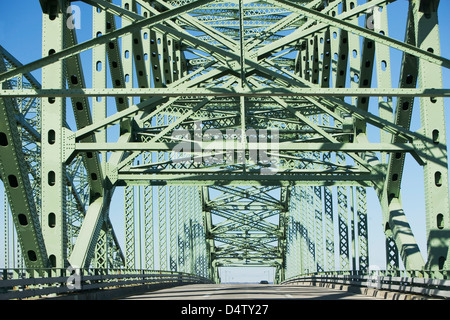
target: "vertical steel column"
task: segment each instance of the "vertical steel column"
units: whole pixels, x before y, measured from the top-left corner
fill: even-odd
[[[172,56],[174,61],[173,62],[173,81],[176,81],[181,78],[182,74],[182,56],[183,54],[181,50],[181,41],[179,40],[175,40],[174,38],[173,54]]]
[[[133,42],[133,34],[127,34],[122,37],[121,42],[121,58],[125,82],[124,85],[125,88],[133,88],[134,77],[133,62],[134,53]],[[122,7],[127,10],[134,12],[136,11],[136,5],[135,1],[131,0],[122,0]],[[132,23],[128,19],[122,18],[121,21],[123,28],[129,25]],[[128,97],[128,105],[133,105],[133,97]]]
[[[343,193],[345,189],[345,197],[342,195],[341,209],[339,217],[340,217],[339,221],[340,235],[344,233],[344,228],[347,232],[349,226],[350,228],[350,234],[348,234],[344,241],[344,237],[340,238],[341,246],[341,268],[345,270],[350,268],[350,263],[347,268],[347,258],[352,261],[351,267],[354,271],[356,267],[356,256],[354,218],[354,204],[353,199],[354,191],[353,187],[346,188],[338,187],[339,192]],[[358,88],[361,83],[361,72],[360,65],[361,57],[359,36],[351,33],[346,32],[343,37],[342,41],[348,44],[348,52],[341,52],[340,59],[343,60],[348,60],[348,63],[350,71],[350,86],[353,88]],[[344,0],[342,3],[342,12],[350,11],[352,7],[357,5],[357,1],[351,1]],[[350,192],[350,226],[348,224],[347,199],[347,192]],[[352,104],[355,105],[361,103],[359,99],[352,97]],[[348,20],[358,26],[358,19],[356,18]],[[351,235],[352,248],[350,251],[350,237]],[[342,163],[346,163],[344,158],[340,158]],[[360,124],[364,127],[364,122]],[[342,241],[346,242],[345,246]]]
[[[324,215],[325,225],[325,240],[326,262],[323,267],[327,270],[335,270],[334,230],[332,188],[328,186],[323,186]],[[322,88],[330,88],[331,78],[333,49],[337,51],[337,41],[332,38],[332,28],[329,27],[322,33],[320,50],[321,52],[321,60],[322,64],[321,73],[321,82],[320,84]],[[324,126],[330,126],[330,116],[325,113],[322,117],[322,122]],[[324,152],[322,158],[323,162],[330,162],[331,158],[331,153]],[[329,14],[332,14],[331,10]]]
[[[67,219],[67,251],[69,256],[72,253],[74,244],[73,240],[76,236],[76,231],[74,227],[74,223],[76,220],[77,209],[76,208],[76,202],[72,192],[72,187],[73,186],[69,185],[66,190],[66,201],[67,205],[66,209]]]
[[[331,47],[330,28],[327,28],[325,32],[321,33],[320,40],[321,45],[319,46],[319,50],[321,65],[320,70],[320,86],[323,88],[330,88],[331,55]],[[325,123],[325,119],[330,117],[328,115],[324,115],[323,120]]]
[[[336,270],[335,261],[335,257],[334,226],[334,218],[333,201],[332,188],[325,186],[324,189],[324,200],[325,218],[326,240],[325,238],[326,248],[326,253],[327,257],[326,270]],[[324,162],[326,158],[324,155]]]
[[[150,46],[150,29],[143,29],[138,32],[133,32],[133,55],[130,54],[130,61],[132,56],[134,57],[138,86],[141,88],[146,87],[150,87],[151,67],[149,56]],[[153,199],[153,186],[144,186],[143,194],[144,204],[144,261],[145,268],[150,269],[154,269],[154,234]],[[144,164],[152,163],[152,153],[143,153],[143,160]],[[141,6],[141,15],[147,17],[151,14],[148,10]],[[133,0],[132,7],[135,11],[135,4]]]
[[[300,265],[299,252],[299,241],[300,241],[298,225],[299,225],[298,216],[298,206],[295,191],[296,193],[296,188],[292,186],[291,193],[289,200],[289,218],[290,220],[288,225],[289,235],[289,239],[290,243],[288,256],[289,260],[289,265],[286,273],[286,277],[290,277],[301,273]]]
[[[138,214],[135,214],[136,224],[137,237],[136,238],[137,242],[136,255],[137,268],[140,269],[144,268],[143,267],[142,260],[142,214],[141,193],[142,189],[140,185],[136,187],[137,199],[135,205],[135,212]],[[139,166],[139,161],[137,163]]]
[[[374,49],[373,41],[364,39],[361,47],[359,35],[349,34],[349,62],[351,73],[350,75],[351,87],[356,88],[369,88],[371,85],[371,79],[373,71]],[[358,263],[363,262],[364,266],[359,265],[359,268],[366,268],[367,254],[367,222],[365,204],[365,199],[366,193],[364,188],[360,187],[355,188],[351,187],[352,199],[354,194],[356,195],[356,204],[352,200],[352,254],[353,268],[356,268],[356,256],[358,256]],[[367,110],[369,102],[367,96],[352,100],[352,103],[362,109]],[[355,124],[357,136],[361,135],[366,136],[366,122],[357,120]],[[369,13],[365,18],[365,25],[368,26],[367,21],[373,18],[374,14],[378,13],[378,8],[373,8],[371,17]],[[346,2],[346,11],[351,10],[352,3]],[[354,209],[356,205],[357,221],[354,221]],[[358,236],[358,251],[356,251],[356,231]],[[358,19],[356,18],[351,20],[358,26]],[[357,231],[354,229],[357,222]]]
[[[142,47],[142,55],[140,60],[137,60],[143,62],[139,65],[144,65],[137,71],[138,75],[138,83],[141,82],[140,87],[145,84],[146,87],[151,88],[151,63],[150,59],[151,51],[151,28],[142,28],[141,31],[141,42],[143,44],[139,47]],[[150,16],[150,11],[145,8],[141,5],[141,14],[146,18]],[[143,78],[145,75],[145,79]],[[139,51],[141,50],[136,50]]]
[[[197,227],[198,258],[200,269],[198,275],[205,277],[207,276],[207,269],[208,265],[206,263],[206,245],[205,228],[203,216],[202,211],[202,206],[201,187],[196,187],[195,208],[196,211]]]
[[[302,235],[301,214],[301,203],[299,197],[299,188],[297,187],[293,187],[293,191],[295,188],[295,196],[294,200],[296,204],[295,216],[296,222],[297,245],[296,252],[298,266],[297,264],[296,268],[296,274],[302,274],[304,270],[303,269],[304,264],[302,258],[302,250],[303,246],[302,239]]]
[[[4,192],[4,204],[3,208],[4,218],[4,251],[4,258],[5,256],[4,263],[4,268],[9,268],[9,258],[10,254],[9,249],[10,242],[9,241],[10,236],[9,233],[9,205],[8,201],[7,194],[8,193]]]
[[[294,216],[295,205],[292,201],[292,198],[289,199],[288,207],[287,216],[286,214],[287,223],[285,237],[286,237],[284,254],[285,268],[285,274],[288,278],[294,275],[294,269],[295,265],[294,256],[294,227],[295,229]]]
[[[125,262],[127,267],[134,269],[135,267],[135,234],[134,211],[134,187],[132,186],[130,187],[126,187],[124,191],[125,220]]]
[[[328,186],[323,187],[324,208],[325,234],[326,263],[324,266],[325,270],[335,270],[335,260],[334,237],[334,224],[333,197],[333,193],[332,188]],[[330,126],[330,117],[327,115],[323,115],[323,126]],[[328,153],[324,152],[322,157],[324,162],[329,162],[331,159],[331,154],[329,151]],[[327,59],[327,63],[331,63],[331,59]],[[328,37],[325,37],[325,41],[327,42]],[[330,72],[328,71],[327,75],[329,76]],[[327,49],[331,51],[331,48]]]
[[[159,32],[151,30],[150,35],[150,52],[151,50],[150,58],[152,74],[152,80],[153,87],[157,88],[161,88],[163,86],[162,82],[161,61],[161,57],[163,49],[162,44],[162,34]]]
[[[332,55],[332,66],[333,84],[334,88],[341,88],[345,87],[347,72],[349,46],[348,41],[348,32],[337,28],[331,27],[330,30],[330,35]],[[348,220],[347,193],[347,187],[337,186],[338,222],[339,255],[339,266],[341,270],[348,270],[349,266],[349,258]],[[345,155],[337,151],[336,156],[337,164],[345,164]],[[329,12],[333,16],[339,14],[337,6]],[[342,3],[342,10],[346,10],[346,4]],[[337,127],[340,124],[336,123]]]
[[[158,203],[159,225],[159,261],[161,270],[167,270],[167,226],[166,203],[166,187],[162,186],[158,186]],[[163,152],[158,153],[158,161],[160,162],[164,161],[165,157]],[[161,125],[161,122],[158,123]]]
[[[395,240],[392,234],[392,232],[388,231],[390,232],[386,232],[386,269],[391,271],[394,270],[398,270],[399,268],[399,254],[397,246],[395,242]]]
[[[299,218],[300,207],[299,206],[297,192],[297,187],[292,187],[291,195],[289,199],[289,213],[288,236],[289,250],[286,252],[289,264],[287,268],[286,277],[289,277],[301,274],[302,270],[301,270],[300,247],[300,243],[301,239],[299,225],[300,225]]]
[[[292,207],[291,206],[288,217],[288,222],[286,236],[286,240],[285,259],[286,263],[285,264],[286,271],[286,275],[289,279],[293,274],[292,270],[293,268],[293,259],[292,261],[293,253],[293,225],[294,227],[293,216],[291,215],[291,211]]]
[[[422,97],[420,101],[420,105],[423,140],[425,147],[435,160],[439,158],[440,162],[430,160],[425,163],[424,168],[426,222],[428,257],[426,264],[427,269],[434,270],[441,270],[450,266],[449,250],[450,246],[450,214],[448,168],[444,100],[444,98],[430,98]],[[440,2],[435,0],[427,1],[413,0],[417,43],[419,48],[440,56],[440,44],[438,18],[437,10]],[[419,75],[418,82],[419,88],[443,88],[443,83],[441,66],[420,60],[419,65]]]
[[[375,43],[376,59],[377,85],[378,88],[392,88],[391,69],[390,49],[389,47],[378,42]],[[387,14],[388,10],[388,6],[384,4],[374,8],[372,13],[374,21],[373,27],[375,32],[388,36],[388,18]],[[379,116],[384,119],[391,121],[393,120],[393,114],[392,97],[379,97]],[[392,135],[384,130],[380,130],[380,142],[384,143],[388,143],[392,140]],[[387,163],[386,154],[382,154],[381,163]]]
[[[111,225],[105,223],[106,233],[106,243],[107,241],[106,248],[107,252],[106,254],[107,264],[106,262],[107,268],[119,268],[125,264],[121,263],[120,262],[120,258],[118,253],[115,249],[115,239],[114,239]]]
[[[153,195],[154,189],[152,186],[144,186],[143,194],[144,208],[144,252],[145,268],[151,270],[155,268],[154,249],[154,227],[153,204],[154,199]],[[143,37],[141,37],[145,67],[146,82],[148,87],[150,87],[151,81],[151,62],[149,57],[151,53],[151,29],[142,29]],[[153,152],[145,152],[143,155],[143,163],[148,164],[152,162],[153,156]],[[150,16],[150,12],[142,6],[141,8],[141,13],[146,18]],[[138,72],[138,76],[142,77],[141,73],[145,71],[142,70]],[[151,124],[145,124],[149,126]]]
[[[209,263],[210,257],[208,253],[207,246],[206,232],[207,232],[205,219],[203,218],[202,211],[203,205],[201,197],[200,196],[198,203],[199,203],[198,208],[199,206],[199,219],[201,223],[202,228],[201,229],[201,234],[200,238],[202,246],[202,250],[203,272],[203,276],[207,278],[211,278],[211,268]]]
[[[63,268],[67,266],[66,230],[65,187],[66,173],[62,158],[63,138],[63,128],[65,121],[65,99],[50,97],[42,99],[41,118],[42,122],[41,137],[41,169],[42,179],[41,183],[42,197],[41,209],[42,215],[42,230],[49,260],[51,267]],[[56,16],[43,14],[42,53],[44,57],[60,51],[64,48],[64,34],[66,30],[66,22],[61,11]],[[60,61],[42,68],[42,89],[65,89],[64,62]],[[65,11],[65,5],[60,0],[61,10]]]
[[[193,273],[195,274],[199,274],[200,266],[201,268],[199,261],[199,243],[198,239],[199,235],[199,226],[197,216],[198,218],[198,212],[196,209],[196,192],[197,187],[192,187],[193,190],[192,195],[190,199],[190,203],[192,222],[192,230],[191,228],[192,236],[193,249],[192,247],[193,254],[192,252],[193,260]]]
[[[145,268],[148,269],[153,270],[155,266],[154,257],[154,229],[153,206],[153,186],[144,186],[144,240],[144,244]],[[144,153],[143,157],[144,159],[144,164],[150,163],[152,158],[152,153]]]
[[[169,265],[171,271],[177,271],[177,244],[176,240],[177,222],[177,218],[178,214],[176,206],[177,202],[180,199],[177,197],[178,193],[178,187],[174,186],[169,186],[169,217],[170,221],[169,230],[170,241],[169,246],[170,246]]]
[[[105,270],[109,267],[108,262],[108,248],[107,233],[108,231],[106,227],[106,224],[104,224],[100,231],[95,249],[94,259],[93,264],[97,269],[101,269]]]
[[[177,202],[178,222],[177,240],[178,250],[178,262],[179,270],[183,272],[187,271],[186,270],[185,259],[185,225],[186,221],[185,217],[186,207],[186,200],[188,189],[189,188],[185,186],[181,186],[179,197]]]
[[[308,205],[307,209],[308,221],[307,225],[308,231],[309,256],[309,262],[308,264],[310,272],[316,272],[316,245],[315,222],[314,198],[314,187],[307,187],[307,205]]]
[[[386,237],[386,261],[388,269],[398,268],[399,264],[399,259],[398,254],[400,251],[405,267],[411,269],[421,269],[424,265],[424,261],[405,216],[403,210],[397,210],[397,208],[401,208],[400,193],[405,155],[401,153],[396,153],[389,156],[386,176],[386,180],[383,190],[378,190],[380,201],[382,205],[384,225],[384,229]],[[400,75],[399,88],[415,88],[417,83],[418,65],[418,59],[412,55],[407,53],[403,53]],[[409,129],[411,121],[414,102],[414,98],[406,97],[399,97],[397,100],[395,114],[395,123]],[[416,45],[416,40],[414,28],[414,16],[410,4],[406,28],[405,43]],[[402,138],[395,135],[391,137],[391,142],[396,143],[407,142]],[[381,139],[385,139],[383,133]],[[382,21],[380,17],[377,21]]]
[[[338,86],[338,75],[340,71],[338,70],[339,64],[340,58],[339,60],[340,42],[339,29],[335,27],[329,27],[330,51],[330,56],[331,64],[330,62],[332,84],[330,81],[330,86],[337,88]],[[330,11],[329,15],[337,15],[337,8],[335,8]],[[335,1],[337,0],[332,0]]]
[[[355,192],[354,187],[350,187],[350,218],[351,222],[350,224],[351,244],[352,248],[351,249],[351,269],[352,271],[356,271],[357,266],[356,265],[356,258],[357,254],[356,245],[356,240],[355,219]]]
[[[341,53],[340,59],[342,60],[347,59],[350,70],[350,88],[358,88],[362,82],[361,79],[361,71],[360,67],[362,54],[360,50],[360,39],[358,35],[350,33],[346,33],[342,41],[348,42],[348,52]],[[356,6],[357,0],[353,1],[343,0],[343,12],[351,11],[351,4]],[[352,104],[355,105],[360,102],[360,98],[356,98],[352,97]],[[358,18],[353,18],[348,21],[358,26]]]
[[[166,218],[167,220],[166,211],[166,187],[162,186],[157,186],[158,200],[159,228],[159,253],[160,269],[165,270],[167,269],[167,230]],[[162,68],[162,60],[164,56],[164,39],[163,34],[151,30],[151,38],[150,42],[151,46],[151,58],[153,81],[153,87],[158,88],[162,88],[164,84]],[[163,114],[158,114],[156,117],[156,126],[160,127],[165,125],[165,118]],[[158,152],[157,161],[161,162],[165,160],[165,152]]]
[[[368,236],[368,225],[367,210],[366,189],[363,187],[356,187],[356,205],[357,221],[358,243],[359,271],[367,271],[369,266],[369,259]]]
[[[350,266],[349,238],[348,225],[348,209],[347,188],[342,186],[338,186],[337,189],[338,213],[338,221],[339,243],[339,262],[340,270],[349,270]],[[341,153],[337,153],[338,164],[341,164],[345,163],[345,156]]]
[[[93,47],[92,54],[92,84],[93,88],[106,88],[107,79],[106,76],[107,62],[105,45]],[[95,252],[94,261],[97,268],[107,265],[107,257],[106,236],[104,226],[101,227],[99,235],[99,239],[95,246]],[[106,12],[100,9],[93,7],[93,38],[101,36],[108,32],[106,24]],[[92,112],[93,122],[100,121],[107,117],[107,97],[96,97],[92,99]],[[103,130],[95,133],[95,141],[100,142],[107,142],[107,130]],[[107,152],[101,152],[101,159],[102,171],[105,173],[107,157]],[[104,257],[100,257],[99,254],[104,254]]]
[[[303,57],[305,56],[303,42],[299,42],[298,47],[298,53],[297,53],[295,65],[296,65],[296,72],[297,72],[299,76],[304,78],[306,58],[304,59]]]
[[[215,250],[214,237],[212,233],[213,224],[212,223],[212,214],[210,209],[207,209],[207,205],[210,200],[208,187],[202,187],[202,212],[205,231],[205,246],[206,260],[205,258],[206,277],[216,280],[218,276],[218,271],[214,260],[215,256]]]
[[[105,45],[98,46],[95,46],[92,50],[92,87],[100,89],[102,88],[106,88],[106,78],[107,62]],[[98,37],[107,33],[106,24],[106,12],[100,9],[93,7],[93,38]],[[107,101],[106,97],[96,97],[92,99],[92,115],[94,123],[102,120],[106,118],[107,110]],[[106,130],[102,130],[95,133],[95,140],[98,142],[106,142]],[[101,156],[103,171],[105,173],[106,156],[107,158],[106,152],[102,152]]]
[[[306,206],[307,208],[306,201],[306,189],[298,185],[297,190],[297,200],[299,204],[299,217],[301,237],[301,257],[302,273],[306,273],[308,269],[308,239],[307,241],[308,236],[306,224]]]
[[[278,239],[278,251],[280,256],[282,257],[279,276],[280,281],[284,281],[286,277],[286,267],[287,269],[286,261],[286,242],[288,222],[288,214],[287,210],[283,209],[279,211],[279,229],[282,235]],[[286,196],[282,194],[286,192],[284,188],[279,192],[281,192],[281,198],[286,199]]]
[[[17,254],[16,257],[16,267],[20,269],[21,269],[25,268],[25,264],[24,259],[21,248],[20,243],[18,238],[17,244],[15,245]]]
[[[189,250],[188,252],[190,265],[189,266],[189,273],[196,273],[195,247],[195,242],[194,244],[195,239],[194,220],[194,219],[193,196],[192,191],[193,188],[191,186],[191,191],[189,196],[188,199],[188,225],[189,234],[188,238],[189,244]]]
[[[308,270],[308,259],[309,245],[308,240],[307,217],[306,212],[307,208],[307,198],[306,191],[304,187],[298,186],[297,189],[297,194],[298,202],[300,203],[299,207],[301,235],[301,253],[302,269],[303,267],[302,273],[306,273]]]
[[[311,70],[310,72],[311,65],[309,48],[309,44],[308,41],[303,41],[302,46],[301,56],[302,70],[303,78],[308,81],[310,81],[311,77]]]
[[[406,154],[396,153],[389,157],[386,174],[387,177],[385,185],[386,191],[384,191],[384,198],[389,194],[399,197],[404,163]],[[417,81],[417,58],[409,54],[403,53],[400,74],[399,88],[404,88],[406,87],[415,88]],[[407,128],[410,126],[412,112],[414,101],[414,97],[403,97],[397,99],[395,111],[395,123]],[[386,269],[390,270],[399,268],[399,254],[397,245],[391,230],[385,230],[386,242],[385,240],[386,254]],[[405,43],[411,44],[415,44],[414,20],[414,16],[410,7],[408,11],[408,16],[406,28]],[[404,139],[394,135],[389,142],[406,142]],[[381,139],[385,139],[386,135],[381,132]],[[388,63],[388,68],[391,66]]]
[[[322,190],[322,186],[314,186],[312,187],[314,202],[314,220],[315,230],[314,228],[315,240],[314,252],[315,260],[315,267],[317,272],[323,272],[325,266],[323,244],[323,211]],[[313,82],[318,81],[319,77],[318,69],[319,69],[318,63],[319,59],[318,44],[318,39],[317,35],[314,39],[314,59],[315,61],[313,75]],[[318,125],[320,125],[319,116],[314,114],[313,118],[313,122]],[[313,153],[313,158],[320,162],[320,153]],[[321,165],[315,164],[314,163],[313,168],[319,169]]]
[[[319,82],[319,68],[318,49],[317,36],[313,35],[314,36],[311,36],[308,42],[308,50],[309,54],[308,57],[310,60],[310,64],[311,68],[310,71],[311,79],[310,81],[314,84],[318,84]]]
[[[324,261],[323,242],[323,213],[322,192],[322,188],[319,186],[314,186],[313,195],[314,193],[314,201],[315,223],[315,246],[316,268],[318,273],[324,271],[324,267],[325,265]]]
[[[138,201],[140,194],[140,186],[126,186],[125,191],[126,203],[126,254],[127,260],[129,262],[128,266],[133,268],[140,267],[141,256],[140,247],[141,240],[139,236],[140,232],[139,214],[140,210]],[[133,59],[134,55],[133,44],[133,34],[129,34],[122,37],[119,57],[122,65],[124,83],[118,87],[133,88],[134,77],[133,66]],[[136,12],[136,3],[132,0],[122,0],[121,7],[132,12]],[[132,24],[128,19],[122,18],[121,21],[122,27]],[[133,97],[128,97],[128,105],[133,105]],[[115,51],[119,51],[118,47]],[[108,56],[112,56],[110,52]]]
[[[389,157],[388,163],[387,178],[385,183],[382,189],[377,190],[380,201],[383,214],[384,231],[386,236],[386,247],[387,265],[388,269],[397,268],[399,264],[398,257],[399,252],[407,269],[422,269],[425,263],[401,205],[400,196],[401,185],[405,155],[401,153],[395,153]],[[416,88],[418,69],[418,59],[410,54],[404,53],[400,73],[399,88]],[[414,98],[405,97],[397,98],[395,123],[409,129],[411,122]],[[414,15],[412,11],[412,2],[410,5],[406,29],[405,42],[409,44],[415,45],[416,43]],[[391,142],[396,143],[406,142],[405,139],[393,135]]]
[[[297,238],[295,232],[296,225],[294,215],[295,215],[296,207],[295,203],[293,202],[295,189],[293,187],[289,187],[292,189],[289,192],[290,195],[288,199],[289,199],[288,205],[287,219],[286,246],[285,254],[286,256],[285,261],[286,259],[286,277],[288,278],[295,274],[295,269],[297,265],[295,253],[295,247]]]
[[[183,229],[184,247],[183,245],[184,250],[185,272],[191,273],[192,269],[192,260],[191,253],[192,249],[191,244],[191,220],[189,204],[189,199],[191,196],[191,192],[190,194],[191,188],[189,187],[185,187],[185,197],[184,214],[183,216],[184,220]]]
[[[177,271],[177,248],[176,241],[177,219],[176,205],[177,201],[177,186],[168,186],[168,193],[169,197],[168,201],[169,205],[169,232],[168,236],[169,240],[168,242],[169,248],[169,267],[171,271]],[[165,43],[163,50],[164,52],[164,66],[166,73],[165,75],[166,83],[170,83],[172,79],[173,67],[171,62],[173,50],[172,47],[172,41],[170,37]],[[176,117],[171,114],[167,114],[167,123],[170,124],[176,121]],[[173,160],[173,153],[168,153],[168,160]]]

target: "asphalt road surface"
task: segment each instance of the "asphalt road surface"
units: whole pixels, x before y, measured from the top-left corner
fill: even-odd
[[[333,289],[311,286],[303,286],[299,285],[291,286],[252,284],[194,284],[158,290],[128,297],[121,300],[215,300],[234,299],[238,300],[259,299],[271,299],[275,300],[282,299],[323,300],[381,300],[374,297]]]

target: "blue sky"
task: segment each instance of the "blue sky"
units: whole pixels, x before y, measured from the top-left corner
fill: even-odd
[[[41,57],[41,9],[38,0],[14,1],[1,0],[0,5],[0,11],[2,16],[0,20],[0,44],[24,64],[34,61]],[[426,255],[425,232],[423,175],[421,167],[408,155],[405,167],[405,173],[402,186],[402,196],[404,208],[423,255]],[[369,244],[371,252],[370,260],[371,264],[384,266],[384,250],[373,250],[373,247],[384,243],[384,237],[382,231],[381,213],[377,199],[373,190],[368,190],[369,232]],[[408,4],[408,0],[399,0],[389,6],[389,31],[391,36],[402,41],[404,37]],[[450,1],[444,0],[440,2],[439,16],[440,20],[441,50],[443,57],[450,58],[450,43],[448,36],[450,29]],[[251,279],[251,281],[258,281],[265,278],[268,273],[266,269],[253,269],[249,272],[241,269],[228,269],[227,278],[234,281],[240,281],[244,279]],[[87,5],[79,2],[74,3],[82,8],[81,27],[78,33],[79,41],[84,41],[89,39],[91,35],[91,11]],[[111,213],[111,218],[118,228],[123,224],[123,211],[120,206],[122,199],[122,193],[119,189],[115,200],[120,205],[111,207],[116,208]],[[392,49],[391,53],[392,79],[393,85],[397,87],[401,53]],[[419,109],[415,108],[412,125],[412,130],[420,129]],[[443,70],[444,88],[450,88],[450,70]],[[40,79],[40,71],[32,72],[39,81]],[[444,102],[448,111],[450,105],[448,97]],[[85,76],[90,73],[89,67],[85,66]],[[0,198],[0,204],[3,208],[3,197]],[[89,51],[82,56],[89,58]],[[446,118],[449,119],[449,112],[446,110]],[[379,133],[374,131],[377,138]]]

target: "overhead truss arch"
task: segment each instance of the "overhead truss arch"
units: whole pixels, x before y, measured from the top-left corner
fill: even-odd
[[[299,274],[337,270],[369,270],[367,187],[375,189],[381,208],[389,268],[398,268],[400,260],[407,270],[446,270],[450,262],[450,209],[444,99],[450,97],[450,89],[443,86],[442,69],[450,69],[450,60],[441,54],[438,24],[439,0],[409,0],[404,39],[398,40],[389,35],[388,14],[396,1],[296,0],[171,1],[157,0],[83,0],[83,8],[91,9],[92,21],[89,40],[78,43],[76,26],[69,23],[75,17],[77,1],[39,0],[43,13],[42,59],[23,65],[4,48],[0,46],[0,113],[0,174],[9,203],[13,223],[21,248],[21,257],[27,267],[45,268],[94,267],[106,269],[119,267],[188,272],[220,281],[220,266],[266,266],[276,268],[276,282]],[[427,253],[421,253],[401,202],[401,189],[407,153],[423,168],[425,187]],[[111,202],[118,187],[124,189],[124,223],[119,232],[110,220]],[[421,130],[411,130],[412,108],[420,108]],[[402,63],[392,63],[391,50],[401,51]],[[40,82],[30,74],[37,69],[43,73]],[[399,79],[393,79],[393,68],[399,69]],[[92,52],[90,61],[81,56],[87,51]]]

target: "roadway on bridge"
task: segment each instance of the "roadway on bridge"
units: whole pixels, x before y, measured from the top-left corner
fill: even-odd
[[[123,298],[123,300],[217,300],[234,299],[238,300],[253,299],[295,299],[328,300],[380,300],[374,297],[333,289],[312,286],[292,285],[286,286],[278,285],[246,284],[195,284],[163,289]]]

